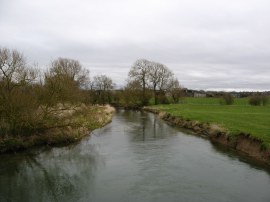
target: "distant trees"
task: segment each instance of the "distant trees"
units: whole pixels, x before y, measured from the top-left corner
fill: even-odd
[[[93,88],[95,91],[95,103],[102,103],[100,104],[110,103],[111,101],[111,91],[114,87],[114,85],[112,79],[105,75],[98,75],[93,78]]]
[[[84,98],[91,95],[91,88],[97,92],[99,96],[95,95],[98,99],[97,103],[105,103],[110,102],[110,92],[113,88],[113,83],[111,79],[104,75],[96,76],[91,83],[90,80],[89,71],[83,68],[79,61],[73,59],[63,58],[59,58],[51,62],[49,69],[45,72],[41,72],[34,68],[28,65],[23,55],[16,50],[12,50],[4,48],[0,48],[0,136],[14,135],[18,135],[22,136],[40,132],[53,127],[57,127],[68,123],[63,123],[60,115],[63,110],[72,110],[83,102],[88,102],[93,100]]]
[[[130,80],[124,88],[121,93],[120,104],[121,105],[125,107],[133,108],[137,108],[143,106],[146,101],[148,102],[151,97],[151,95],[148,89],[146,88],[143,92],[143,89],[140,82],[137,80]]]
[[[147,86],[149,77],[149,75],[150,61],[149,61],[145,59],[140,59],[136,61],[135,61],[128,74],[129,77],[131,81],[136,81],[140,83],[142,90],[142,105],[147,105],[149,101],[147,98],[146,93]]]
[[[139,97],[141,100],[141,105],[147,105],[150,99],[149,92],[153,92],[154,102],[155,104],[162,103],[168,103],[167,95],[173,96],[173,102],[179,101],[181,88],[177,79],[173,75],[172,71],[169,68],[162,64],[144,59],[138,59],[134,64],[129,72],[129,81],[127,85],[126,89],[130,89],[131,84],[137,84],[137,90],[141,88],[142,95]]]
[[[173,78],[173,73],[164,65],[160,63],[152,62],[151,63],[149,70],[149,85],[152,90],[153,90],[154,94],[154,103],[157,104],[158,104],[158,95],[160,98],[160,102],[162,99],[162,103],[167,102],[163,99],[165,98],[164,95],[166,90],[168,89],[170,80],[174,79]],[[159,96],[158,94],[159,92]]]
[[[153,97],[154,104],[161,103],[166,103],[170,100],[177,103],[181,95],[181,87],[178,80],[174,76],[170,69],[163,64],[143,59],[137,60],[132,66],[128,75],[128,83],[122,90],[114,91],[114,84],[111,78],[105,75],[97,75],[91,80],[89,75],[89,71],[82,67],[78,60],[66,58],[58,58],[52,61],[47,71],[42,72],[28,65],[23,55],[16,50],[12,50],[0,47],[0,136],[11,135],[26,135],[40,132],[46,130],[50,127],[56,127],[67,123],[62,123],[60,114],[65,110],[74,110],[74,108],[84,102],[98,104],[112,103],[123,106],[132,107],[140,107],[148,104]]]

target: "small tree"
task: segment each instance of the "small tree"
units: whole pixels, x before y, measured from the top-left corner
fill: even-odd
[[[232,105],[234,102],[234,97],[229,93],[224,93],[221,98],[220,102],[221,104]]]
[[[142,90],[142,86],[141,86],[139,81],[135,80],[132,80],[131,82],[130,80],[124,88],[122,92],[120,103],[125,107],[130,108],[135,108],[143,106],[146,97],[142,97],[146,95],[146,91],[145,94],[144,94]]]
[[[269,97],[265,96],[262,96],[258,94],[256,94],[252,96],[249,98],[249,104],[255,106],[263,105],[263,106],[267,105],[269,101]]]
[[[93,88],[94,88],[96,93],[95,95],[97,99],[96,102],[101,104],[110,103],[111,101],[111,91],[114,87],[114,85],[112,79],[105,75],[97,75],[99,76],[95,76],[93,80]]]
[[[260,95],[256,95],[258,94],[251,96],[248,101],[250,105],[257,106],[261,105],[261,99]]]
[[[88,85],[89,80],[89,72],[85,69],[83,69],[79,61],[71,59],[63,58],[58,58],[52,62],[49,71],[45,75],[45,79],[44,92],[45,98],[43,99],[45,103],[43,104],[48,104],[51,106],[56,105],[59,103],[65,104],[66,103],[74,103],[79,102],[83,99],[82,94],[83,96],[81,89]]]
[[[167,91],[171,98],[173,102],[174,103],[178,103],[180,99],[183,95],[182,89],[177,78],[172,78],[169,82],[169,86]]]

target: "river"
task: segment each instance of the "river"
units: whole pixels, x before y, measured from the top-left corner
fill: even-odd
[[[200,137],[190,135],[177,128],[170,126],[150,113],[118,110],[115,115],[112,122],[103,128],[94,131],[91,135],[77,144],[65,147],[37,149],[18,154],[0,155],[0,201],[23,202],[47,202],[51,201],[76,202],[131,202],[135,201],[156,202],[172,202],[176,201],[195,202],[270,202],[270,172],[258,166],[231,152],[226,152]]]

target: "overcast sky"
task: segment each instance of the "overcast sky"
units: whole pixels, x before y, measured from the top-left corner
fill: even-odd
[[[24,53],[29,63],[37,62],[41,68],[47,67],[51,60],[61,57],[65,57],[79,60],[85,68],[90,69],[91,75],[104,74],[110,76],[119,85],[124,85],[129,69],[136,59],[143,58],[162,63],[169,67],[175,74],[183,86],[190,88],[207,90],[211,89],[260,90],[270,90],[270,0],[265,0],[0,0],[0,46],[18,50]]]

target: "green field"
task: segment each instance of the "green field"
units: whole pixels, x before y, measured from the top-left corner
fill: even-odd
[[[169,113],[175,116],[180,116],[186,119],[195,120],[202,122],[215,123],[227,129],[230,133],[230,135],[235,135],[241,132],[247,133],[256,138],[263,141],[263,144],[268,148],[270,148],[270,106],[252,106],[248,105],[247,99],[243,98],[235,99],[234,105],[219,105],[219,98],[185,98],[180,104],[158,105],[153,107]]]
[[[191,97],[187,97],[183,99],[182,98],[181,103],[188,104],[192,104],[199,105],[197,104],[206,105],[220,105],[220,98],[197,98]],[[248,102],[248,98],[237,98],[239,99],[234,99],[234,105],[249,105]]]

